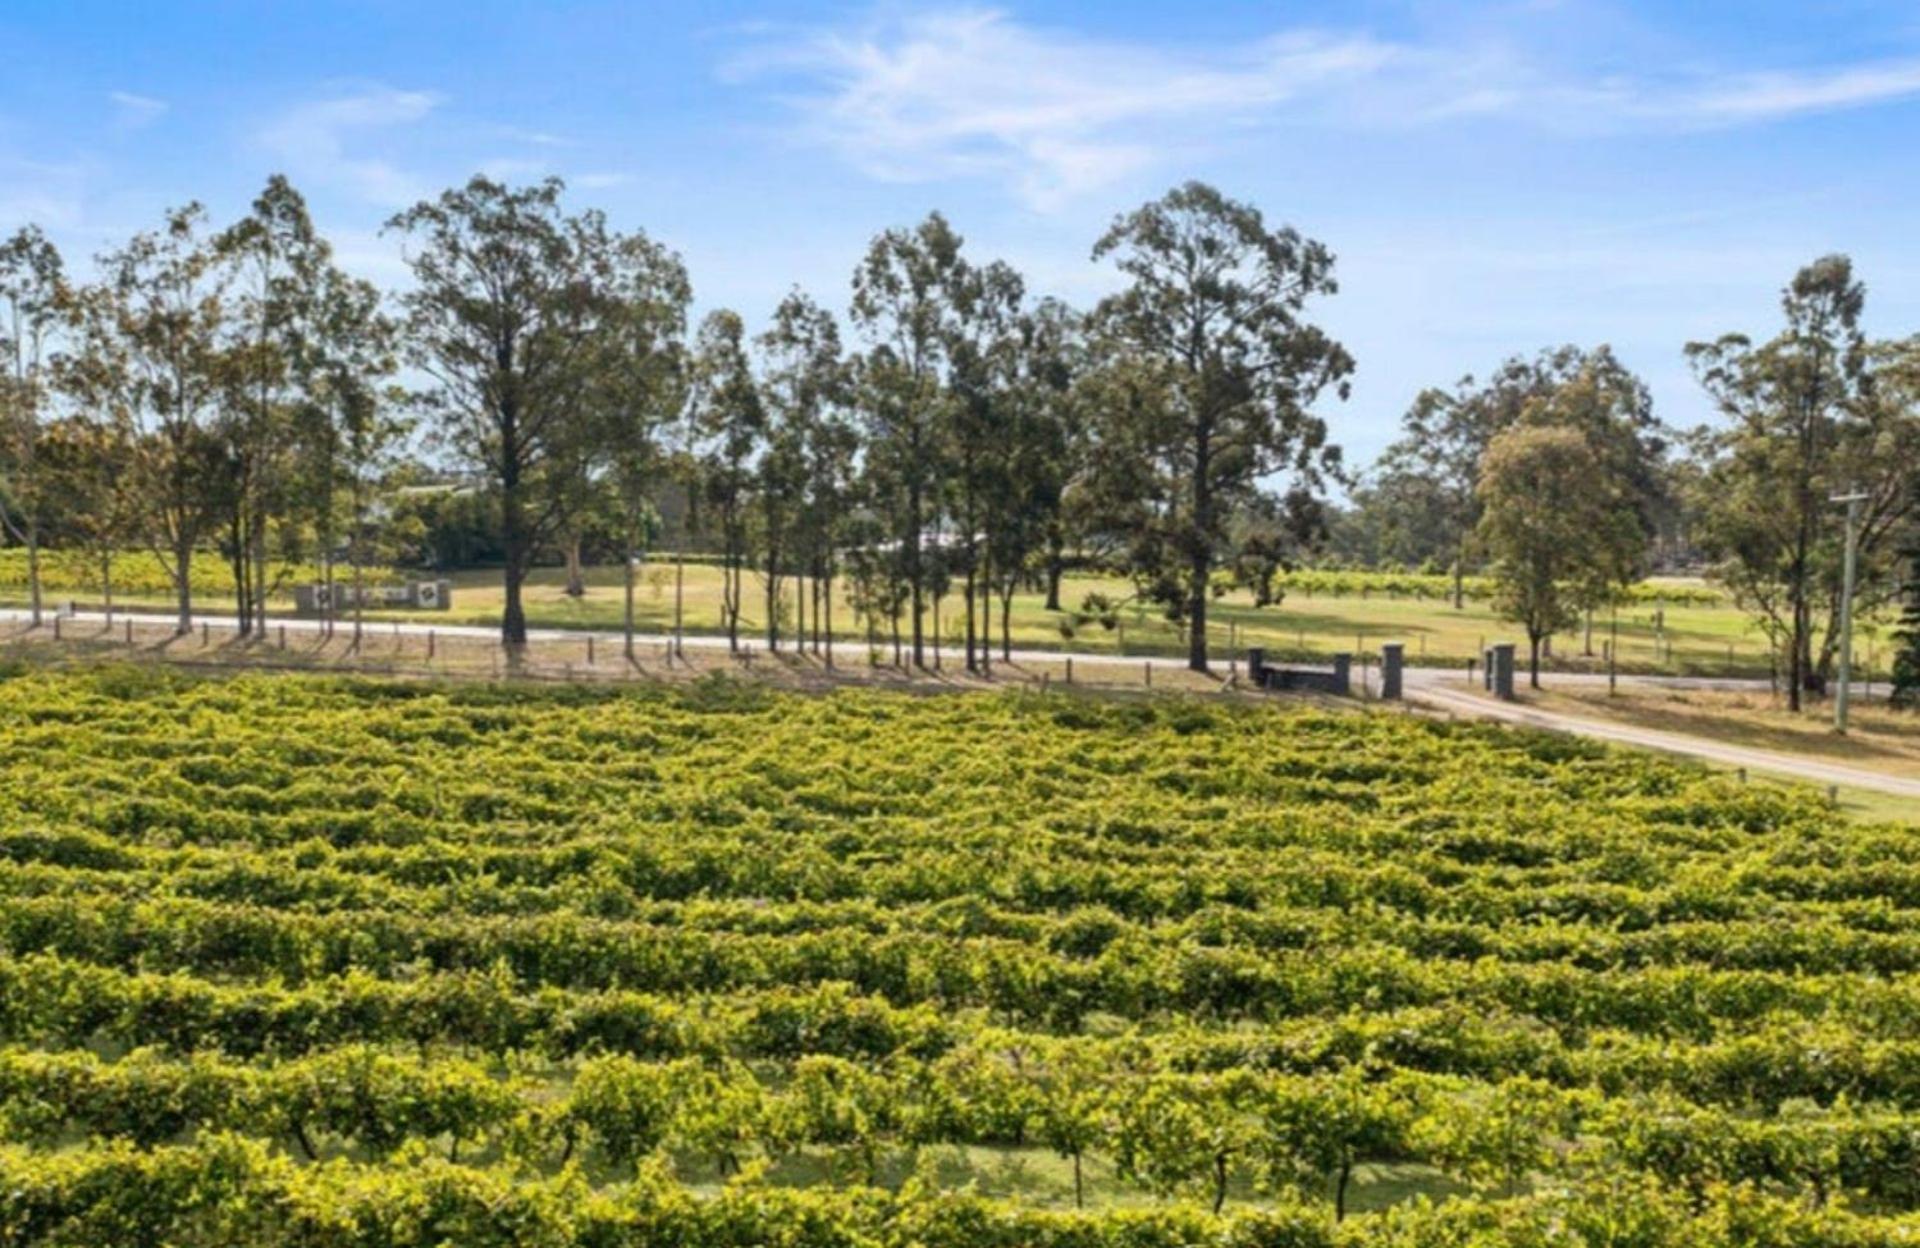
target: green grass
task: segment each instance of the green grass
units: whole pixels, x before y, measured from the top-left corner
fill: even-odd
[[[1257,607],[1245,593],[1228,594],[1213,605],[1210,622],[1214,648],[1264,646],[1281,658],[1315,658],[1338,652],[1375,652],[1383,642],[1401,641],[1413,665],[1462,666],[1496,640],[1524,642],[1523,634],[1484,602],[1470,600],[1458,611],[1445,601],[1384,596],[1314,596],[1295,592],[1277,606]],[[1766,676],[1770,665],[1767,642],[1750,617],[1729,603],[1703,606],[1634,605],[1594,621],[1591,646],[1583,628],[1556,638],[1549,669],[1604,670],[1603,646],[1617,626],[1619,669],[1630,672]],[[1067,650],[1079,653],[1171,656],[1185,653],[1185,634],[1153,607],[1131,604],[1119,611],[1114,627],[1074,618],[1090,593],[1125,600],[1132,588],[1120,577],[1072,576],[1063,584],[1060,612],[1048,611],[1041,593],[1016,594],[1011,611],[1011,641],[1017,648]],[[585,595],[569,597],[560,568],[535,569],[524,590],[529,624],[536,628],[616,630],[623,621],[622,575],[618,567],[593,567],[587,572]],[[369,617],[495,626],[501,618],[504,595],[498,570],[474,569],[453,573],[453,609],[445,612],[369,612]],[[684,629],[693,635],[722,632],[720,569],[704,563],[685,566]],[[670,632],[674,622],[674,568],[655,563],[641,573],[635,603],[637,627],[643,632]],[[756,641],[765,635],[765,586],[749,575],[740,630]],[[938,606],[938,633],[952,649],[961,646],[964,624],[957,600],[950,596]],[[847,641],[865,634],[844,598],[843,582],[832,613],[836,635]],[[1885,658],[1872,632],[1863,637],[1858,659],[1864,675],[1883,671]],[[164,597],[122,598],[124,606],[171,611]],[[210,612],[231,611],[225,596],[201,595],[197,605]],[[783,632],[792,629],[793,587],[788,583],[782,597]],[[930,638],[937,628],[931,604],[924,627]],[[992,631],[997,646],[1001,634],[997,603]],[[291,610],[291,597],[276,601],[276,610]]]
[[[1340,651],[1374,651],[1385,641],[1402,641],[1413,664],[1462,665],[1492,641],[1519,639],[1517,627],[1498,617],[1486,603],[1469,601],[1462,610],[1431,600],[1290,595],[1278,606],[1257,608],[1246,594],[1231,594],[1215,603],[1211,619],[1216,647],[1262,645],[1286,655],[1323,655]],[[1764,675],[1768,668],[1768,645],[1749,617],[1731,605],[1666,607],[1663,630],[1655,628],[1656,607],[1623,608],[1617,621],[1622,670]],[[1131,588],[1119,578],[1070,576],[1060,594],[1065,612],[1049,612],[1040,593],[1017,594],[1010,614],[1015,647],[1072,649],[1079,652],[1136,655],[1184,653],[1184,635],[1151,607],[1131,606],[1121,612],[1116,628],[1074,620],[1072,613],[1093,592],[1123,599]],[[618,568],[591,568],[585,597],[568,598],[559,569],[537,569],[526,588],[526,609],[532,626],[617,629],[622,621],[621,579]],[[504,602],[497,571],[455,573],[454,608],[440,617],[463,623],[497,623]],[[719,569],[704,565],[686,566],[684,622],[688,632],[718,632],[721,626]],[[643,573],[636,597],[637,626],[646,631],[671,630],[674,616],[673,569],[657,565]],[[1556,639],[1556,666],[1597,670],[1611,620],[1597,619],[1589,658],[1582,633]],[[741,631],[756,637],[765,631],[764,587],[749,577]],[[964,626],[956,602],[949,598],[940,609],[940,632],[950,646],[959,646]],[[834,628],[845,637],[857,626],[852,611],[841,601],[834,608]],[[1869,666],[1880,657],[1868,646],[1861,658]]]

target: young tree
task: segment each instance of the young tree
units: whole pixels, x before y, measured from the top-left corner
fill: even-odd
[[[100,258],[104,281],[80,295],[78,341],[62,381],[77,401],[100,418],[122,423],[133,433],[128,482],[141,500],[141,536],[173,581],[177,602],[176,630],[184,635],[192,626],[192,560],[222,509],[226,476],[224,448],[215,425],[232,376],[225,331],[229,324],[225,271],[204,233],[205,214],[197,204],[169,212],[162,230],[137,235],[125,248]]]
[[[1577,607],[1622,578],[1622,569],[1631,566],[1645,549],[1646,535],[1633,511],[1630,498],[1579,429],[1564,425],[1521,425],[1495,437],[1483,457],[1478,499],[1482,514],[1478,535],[1492,559],[1496,609],[1525,628],[1530,645],[1530,684],[1538,689],[1540,650],[1543,639],[1575,622]]]
[[[99,569],[102,598],[108,624],[112,624],[114,559],[136,536],[141,501],[129,487],[134,448],[130,431],[118,421],[75,414],[47,422],[41,429],[35,471],[48,503],[43,534],[52,541],[82,552],[90,564]]]
[[[60,252],[37,227],[27,226],[0,245],[0,392],[0,512],[9,534],[26,549],[31,621],[36,628],[42,622],[43,600],[40,561],[44,513],[50,500],[39,460],[57,336],[69,317],[69,299]]]
[[[517,652],[527,641],[523,586],[536,553],[565,528],[580,498],[576,485],[583,439],[591,420],[591,376],[601,331],[615,304],[607,285],[604,249],[610,239],[598,214],[567,216],[559,204],[563,186],[557,179],[513,189],[480,176],[396,215],[387,227],[404,237],[415,286],[402,295],[411,363],[433,382],[419,398],[441,446],[486,480],[499,497],[505,565],[502,641]]]
[[[1094,315],[1107,351],[1126,370],[1133,401],[1109,409],[1105,418],[1130,424],[1114,441],[1139,455],[1157,507],[1137,509],[1132,519],[1147,526],[1129,556],[1136,582],[1187,626],[1189,667],[1208,671],[1207,609],[1233,506],[1274,475],[1290,474],[1298,487],[1317,488],[1326,473],[1338,471],[1339,456],[1312,404],[1327,390],[1345,398],[1353,362],[1344,348],[1302,317],[1310,298],[1335,293],[1332,252],[1289,227],[1270,232],[1259,211],[1200,183],[1189,183],[1117,220],[1093,249],[1095,259],[1112,257],[1130,284],[1101,302]]]
[[[1803,690],[1818,679],[1813,660],[1813,619],[1825,564],[1831,567],[1837,513],[1828,496],[1847,485],[1836,457],[1844,426],[1860,412],[1868,392],[1868,347],[1859,326],[1865,295],[1846,256],[1822,258],[1798,272],[1781,297],[1787,327],[1773,339],[1757,346],[1739,333],[1687,347],[1696,374],[1729,423],[1701,438],[1708,465],[1703,481],[1706,545],[1720,561],[1717,572],[1743,604],[1759,615],[1787,652],[1790,709],[1800,709]]]

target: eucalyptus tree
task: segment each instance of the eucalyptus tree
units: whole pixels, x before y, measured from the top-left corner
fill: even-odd
[[[78,295],[76,342],[61,381],[80,405],[100,418],[122,423],[131,433],[127,480],[146,504],[140,509],[139,538],[157,557],[176,590],[176,630],[185,634],[192,626],[192,561],[223,510],[226,458],[218,423],[234,377],[227,334],[230,319],[229,270],[207,234],[205,212],[196,204],[169,212],[161,229],[136,235],[126,246],[99,258],[101,281]]]
[[[1128,283],[1099,304],[1094,315],[1106,354],[1124,373],[1129,402],[1104,414],[1109,420],[1130,422],[1120,439],[1142,460],[1125,471],[1141,470],[1156,506],[1134,512],[1148,527],[1131,546],[1129,568],[1141,590],[1187,627],[1189,667],[1209,671],[1207,617],[1215,568],[1228,544],[1227,520],[1235,505],[1276,476],[1288,476],[1294,488],[1317,489],[1341,461],[1313,404],[1327,391],[1345,399],[1354,362],[1347,351],[1304,317],[1309,300],[1336,292],[1333,253],[1289,226],[1271,231],[1259,211],[1198,182],[1190,182],[1116,220],[1092,250],[1095,259],[1111,258]]]
[[[1687,346],[1696,376],[1724,417],[1724,424],[1702,435],[1698,448],[1707,463],[1701,484],[1705,545],[1718,561],[1715,572],[1784,652],[1788,669],[1788,707],[1799,711],[1804,688],[1819,681],[1814,656],[1814,613],[1822,596],[1835,594],[1839,523],[1829,495],[1853,487],[1841,449],[1872,400],[1872,356],[1859,322],[1867,295],[1846,255],[1825,255],[1793,276],[1779,301],[1787,326],[1761,345],[1741,333]]]
[[[757,344],[763,361],[762,382],[769,432],[760,485],[763,573],[767,582],[769,645],[777,645],[779,578],[786,569],[795,577],[796,646],[806,648],[808,607],[812,607],[814,652],[821,653],[822,614],[830,615],[837,540],[844,530],[848,483],[855,447],[846,412],[849,395],[849,378],[834,317],[797,289],[784,298]],[[830,638],[825,655],[831,664]]]
[[[442,449],[483,480],[499,497],[504,555],[502,641],[517,651],[527,640],[523,586],[536,553],[565,529],[582,498],[576,486],[593,416],[592,376],[603,327],[616,312],[601,251],[610,240],[599,213],[568,215],[561,207],[562,183],[556,179],[515,189],[478,175],[466,184],[395,215],[386,228],[402,237],[415,284],[402,295],[410,363],[431,381],[417,399]]]
[[[231,479],[226,494],[227,555],[234,575],[237,627],[242,636],[264,628],[268,583],[268,530],[276,519],[286,521],[297,508],[300,420],[308,352],[315,350],[317,303],[332,251],[316,231],[303,198],[282,175],[274,175],[243,218],[216,237],[214,247],[233,271],[228,380],[222,429]]]
[[[1006,387],[1005,416],[993,458],[993,494],[986,551],[987,578],[998,598],[1002,658],[1011,660],[1011,605],[1017,589],[1037,576],[1045,580],[1053,600],[1057,602],[1057,569],[1065,534],[1063,512],[1067,488],[1078,468],[1076,457],[1080,419],[1076,381],[1083,366],[1078,315],[1058,300],[1046,300],[1018,317],[1010,353],[1013,371]]]
[[[690,368],[685,337],[691,286],[681,257],[641,234],[631,234],[608,249],[610,308],[598,345],[599,354],[592,377],[598,441],[603,462],[598,469],[611,505],[610,526],[620,541],[623,566],[623,634],[625,658],[635,658],[635,599],[637,564],[649,545],[657,520],[657,498],[671,477],[669,455],[660,438],[684,414]]]
[[[35,226],[23,227],[0,246],[0,391],[0,513],[10,536],[26,550],[31,619],[36,628],[42,621],[43,599],[40,560],[44,513],[50,500],[39,462],[40,445],[52,391],[53,354],[69,318],[70,298],[59,249]]]
[[[310,311],[309,335],[298,361],[303,391],[299,439],[306,463],[305,477],[318,535],[328,593],[324,628],[330,637],[338,610],[334,602],[333,555],[340,526],[337,503],[340,491],[345,490],[345,549],[353,591],[353,642],[357,649],[364,631],[365,569],[370,560],[371,492],[394,462],[413,426],[402,395],[392,383],[400,352],[399,327],[383,310],[381,294],[373,285],[326,264],[319,271]]]
[[[875,499],[885,503],[910,610],[912,664],[925,666],[924,614],[928,576],[924,558],[925,539],[936,527],[946,459],[942,448],[943,406],[950,401],[943,372],[954,333],[952,294],[962,275],[961,238],[940,214],[934,213],[913,229],[890,229],[873,239],[853,278],[852,319],[869,340],[860,391],[869,457],[884,466],[877,479],[890,487]]]
[[[731,650],[738,650],[754,473],[767,430],[766,412],[749,353],[743,322],[738,314],[724,308],[708,314],[700,326],[694,349],[690,418],[698,440],[701,494],[712,509],[722,540],[722,615]]]
[[[1018,369],[1024,281],[1011,267],[999,262],[976,266],[960,258],[943,273],[942,294],[949,311],[945,336],[949,395],[943,444],[951,463],[946,482],[954,533],[949,548],[961,571],[965,607],[964,638],[966,667],[974,671],[989,661],[992,534],[1018,520],[1006,514],[1008,455]]]

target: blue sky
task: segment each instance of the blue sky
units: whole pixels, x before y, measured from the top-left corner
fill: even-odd
[[[1195,176],[1330,244],[1343,288],[1318,313],[1360,361],[1352,401],[1326,410],[1353,459],[1370,459],[1417,390],[1554,342],[1609,343],[1651,382],[1663,416],[1684,424],[1709,416],[1679,353],[1686,339],[1775,327],[1777,291],[1799,264],[1830,250],[1851,252],[1869,289],[1869,329],[1890,337],[1920,330],[1920,10],[1909,4],[1318,3],[890,4],[335,3],[176,3],[10,0],[0,11],[0,229],[38,220],[80,261],[191,198],[232,216],[275,170],[292,176],[350,267],[389,285],[405,280],[395,244],[378,230],[392,210],[479,170],[514,179],[561,174],[573,197],[682,251],[702,306],[731,305],[757,320],[796,282],[842,307],[852,266],[871,232],[943,209],[979,256],[1013,260],[1038,291],[1090,303],[1112,279],[1087,259],[1090,244],[1113,214]]]

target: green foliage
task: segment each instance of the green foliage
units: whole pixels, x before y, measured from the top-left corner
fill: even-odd
[[[1904,831],[1847,826],[1819,802],[1562,740],[1470,726],[1199,703],[838,694],[812,699],[728,686],[644,692],[429,686],[307,678],[139,679],[104,670],[20,674],[0,685],[0,1113],[6,1242],[1149,1244],[1547,1243],[1553,1226],[1637,1244],[1879,1243],[1913,1228],[1920,1135],[1920,881]],[[1052,1152],[1073,1166],[1084,1213],[1052,1213],[943,1190],[918,1149]],[[1376,1213],[1383,1164],[1448,1176],[1477,1195]],[[1114,1182],[1150,1205],[1114,1206]]]

